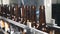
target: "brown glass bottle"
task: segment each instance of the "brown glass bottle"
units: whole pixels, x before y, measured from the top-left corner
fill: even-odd
[[[24,6],[22,6],[21,9],[21,17],[24,18]]]
[[[7,18],[11,19],[10,18],[10,14],[9,5],[7,5],[6,10],[7,8],[6,12],[7,14]]]
[[[31,19],[32,25],[34,28],[36,21],[36,8],[33,4],[31,7]]]
[[[17,19],[18,16],[18,5],[17,6],[16,4],[14,13]]]
[[[43,6],[40,6],[39,11],[39,28],[38,29],[45,31],[47,29],[45,28],[46,26],[45,14],[45,6],[41,5]]]
[[[24,17],[25,22],[25,25],[27,25],[27,6],[25,6],[25,14],[24,12],[25,16],[24,15],[25,19]]]
[[[12,7],[10,6],[8,6],[8,9],[7,18],[11,19],[12,15],[11,13],[12,11],[11,12]]]
[[[25,22],[27,25],[27,21],[30,21],[30,16],[31,18],[30,13],[30,6],[27,6],[26,4],[25,9]]]
[[[25,22],[24,21],[24,17],[25,15],[24,14],[25,10],[24,5],[22,5],[21,10],[21,23]]]
[[[7,5],[4,5],[3,8],[3,17],[6,17],[7,19],[7,11],[6,13],[7,9],[6,10]]]
[[[12,6],[10,6],[10,13],[11,19],[13,19],[14,13],[14,7]]]
[[[1,17],[2,15],[2,9],[1,8],[2,8],[0,4],[0,15]]]
[[[45,6],[40,6],[40,11],[39,9],[40,13],[39,11],[40,15],[39,19],[41,20],[39,20],[41,25],[45,24],[44,25],[46,24],[45,15]]]
[[[16,5],[14,9],[15,21],[19,22],[18,21],[18,5]]]
[[[4,8],[5,7],[1,6],[1,15],[4,16]]]
[[[27,20],[31,20],[29,19],[30,17],[30,9],[29,8],[31,7],[27,6],[26,7],[26,12]]]
[[[18,22],[21,22],[21,7],[19,5],[18,10]]]
[[[4,14],[5,12],[4,17],[6,17],[7,19],[9,12],[10,14],[9,10],[8,5],[4,5]]]

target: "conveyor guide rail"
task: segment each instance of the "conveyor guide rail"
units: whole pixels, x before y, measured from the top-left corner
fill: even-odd
[[[28,30],[26,31],[30,34],[48,34],[48,33],[38,30],[34,28],[30,28],[27,26],[14,21],[6,18],[5,17],[1,17],[0,15],[0,19],[4,19],[2,20],[8,21],[8,23],[10,23],[22,28]],[[34,32],[35,32],[36,33],[34,33]]]

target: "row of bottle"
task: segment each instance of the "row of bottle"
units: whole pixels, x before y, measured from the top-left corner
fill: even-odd
[[[45,30],[46,25],[45,18],[45,6],[41,5],[43,6],[40,6],[39,11],[39,20],[37,22],[36,11],[36,6],[32,5],[33,6],[20,6],[16,5],[14,6],[10,6],[4,5],[6,6],[0,6],[1,9],[0,14],[2,16],[10,19],[23,24],[29,26],[30,28],[33,27],[40,30]]]

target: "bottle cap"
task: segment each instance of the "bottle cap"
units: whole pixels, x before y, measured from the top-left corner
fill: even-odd
[[[43,5],[42,7],[41,5],[41,9],[44,9]]]

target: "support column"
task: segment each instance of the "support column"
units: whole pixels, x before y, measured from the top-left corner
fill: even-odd
[[[51,23],[52,15],[52,0],[44,0],[45,9],[46,19],[46,23]]]

